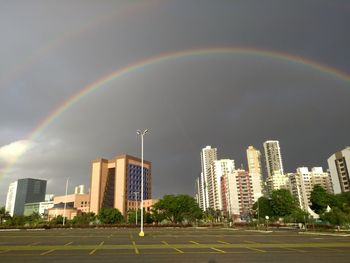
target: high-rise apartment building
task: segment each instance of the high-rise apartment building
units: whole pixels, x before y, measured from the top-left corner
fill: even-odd
[[[92,164],[91,190],[90,195],[90,212],[98,213],[100,209],[105,207],[116,208],[125,216],[127,215],[127,211],[134,207],[129,207],[137,201],[141,201],[141,159],[128,155],[120,155],[111,160],[102,159],[94,160]],[[151,162],[144,160],[143,179],[143,199],[146,200],[151,199],[152,195],[152,190],[151,185],[152,179],[151,166]]]
[[[267,176],[268,178],[272,176],[272,175],[276,173],[279,174],[284,174],[284,173],[281,154],[280,148],[279,141],[275,140],[267,140],[269,141],[265,141],[263,145],[264,147],[265,159],[267,172]]]
[[[261,162],[261,155],[260,151],[256,149],[252,146],[249,146],[247,150],[246,149],[249,175],[250,176],[253,190],[254,202],[256,202],[263,194],[263,190],[264,188],[262,175]]]
[[[350,147],[346,147],[346,148],[333,154],[333,155],[328,158],[328,163],[329,169],[331,176],[334,192],[336,194],[344,192],[349,192],[350,190]]]
[[[200,207],[204,211],[209,207],[215,208],[215,190],[218,184],[214,184],[216,179],[214,175],[214,163],[217,159],[217,149],[210,146],[207,146],[201,150],[201,175],[199,181],[199,186],[200,190],[198,194],[197,193]]]
[[[223,160],[218,160],[214,161],[213,168],[214,166],[213,173],[213,181],[212,179],[213,185],[213,191],[212,195],[208,195],[213,197],[213,202],[209,202],[209,207],[213,208],[215,210],[222,210],[222,206],[221,181],[221,177],[228,174],[232,174],[235,169],[235,164],[234,160],[226,159],[221,159]]]
[[[46,189],[47,181],[45,180],[36,179],[28,178],[20,179],[15,182],[11,183],[8,190],[5,209],[9,212],[11,216],[16,215],[24,215],[24,208],[26,203],[30,203],[41,202],[45,200]]]
[[[301,208],[306,211],[310,210],[309,206],[311,205],[310,199],[312,190],[315,185],[319,185],[323,187],[328,193],[333,193],[331,181],[328,173],[323,171],[322,167],[314,167],[311,171],[306,167],[300,167],[296,169],[296,173],[292,173],[288,174],[290,182],[290,191],[295,197],[298,201]]]
[[[242,169],[238,169],[233,171],[233,173],[226,174],[222,177],[221,182],[223,210],[227,214],[229,218],[233,218],[235,220],[246,216],[250,214],[252,207],[254,203],[253,189],[250,177],[248,172]]]
[[[266,168],[267,172],[267,179],[266,177],[267,187],[269,192],[283,188],[289,188],[289,181],[288,177],[284,173],[282,159],[279,141],[275,140],[269,140],[264,142],[263,147],[264,145],[264,151]]]

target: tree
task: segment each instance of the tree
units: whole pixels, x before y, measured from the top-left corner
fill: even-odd
[[[2,225],[5,219],[6,220],[7,220],[11,218],[11,217],[8,211],[6,211],[5,207],[1,207],[0,210],[0,224]]]
[[[253,206],[253,210],[255,210],[255,214],[257,218],[265,219],[265,216],[269,216],[270,218],[274,215],[273,210],[271,204],[271,200],[263,196],[259,198],[257,202],[255,202]]]
[[[334,207],[330,212],[327,212],[321,216],[321,219],[327,221],[331,224],[333,225],[340,226],[347,224],[349,224],[350,220],[350,218],[349,214],[347,214],[341,211],[338,207]]]
[[[33,212],[32,214],[26,217],[25,218],[26,222],[30,224],[31,225],[36,225],[42,223],[43,221],[39,213],[37,212]]]
[[[124,218],[120,211],[118,209],[114,208],[102,208],[99,213],[97,217],[99,219],[101,223],[106,224],[116,224],[124,222]]]
[[[273,210],[274,215],[278,216],[279,217],[283,217],[292,214],[293,212],[297,207],[296,201],[295,199],[288,190],[284,189],[278,189],[280,190],[276,190],[272,191],[271,196],[271,206]]]
[[[192,222],[202,217],[202,210],[201,210],[193,197],[186,195],[166,195],[161,199],[153,206],[153,210],[157,210],[157,216],[162,215],[166,219],[173,223],[181,223],[186,220],[187,221]]]
[[[311,204],[312,202],[311,208],[314,212],[320,215],[323,214],[326,210],[328,205],[331,205],[331,196],[323,187],[319,185],[315,185],[311,193],[310,198]]]
[[[75,216],[71,221],[72,224],[77,225],[77,224],[82,225],[87,225],[95,221],[96,217],[96,216],[93,212],[89,212],[87,213],[82,213]]]
[[[50,224],[55,225],[59,225],[63,224],[63,216],[61,215],[59,215],[57,216],[52,219],[51,218]]]
[[[136,224],[136,209],[132,209],[128,210],[128,223],[131,224]],[[137,218],[138,224],[140,223],[140,219],[141,211],[139,208],[137,211]]]

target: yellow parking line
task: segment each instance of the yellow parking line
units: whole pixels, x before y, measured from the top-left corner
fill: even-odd
[[[232,244],[224,241],[218,240],[217,242],[224,244]]]
[[[195,244],[200,245],[198,242],[192,241],[188,241],[191,243]]]
[[[41,242],[36,242],[32,243],[27,245],[28,246],[33,246],[39,244]]]
[[[210,249],[217,251],[221,253],[225,253],[227,252],[213,247],[210,247]]]
[[[286,247],[279,247],[281,248],[292,251],[301,252],[307,252],[304,250],[298,249]]]
[[[339,252],[344,252],[342,250],[331,248],[320,248],[328,251]]]
[[[97,246],[99,247],[97,247],[89,253],[89,255],[93,255],[97,250],[97,249],[103,245],[104,243],[104,241],[103,241]]]
[[[255,248],[249,247],[244,247],[250,250],[261,252],[265,252],[267,251]]]
[[[51,249],[51,250],[44,252],[40,254],[41,256],[46,255],[54,251],[55,251],[55,249]]]
[[[73,241],[71,242],[69,242],[64,245],[65,246],[67,246],[73,243]]]
[[[132,241],[133,246],[134,248],[135,254],[140,254],[138,248],[137,249],[135,241]]]
[[[184,253],[185,252],[181,250],[174,247],[170,245],[165,241],[162,241],[162,243],[166,245],[180,253]]]
[[[243,242],[253,244],[257,244],[259,243],[252,241],[246,240]]]

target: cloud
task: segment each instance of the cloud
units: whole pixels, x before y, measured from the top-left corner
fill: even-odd
[[[33,147],[34,143],[32,141],[28,140],[17,140],[19,141],[10,142],[12,143],[0,147],[0,161],[2,162],[9,163],[13,162],[28,150]]]

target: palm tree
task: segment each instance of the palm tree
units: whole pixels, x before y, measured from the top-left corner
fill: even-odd
[[[2,225],[4,220],[9,219],[11,217],[8,211],[6,211],[5,207],[1,207],[0,210],[0,225]]]

